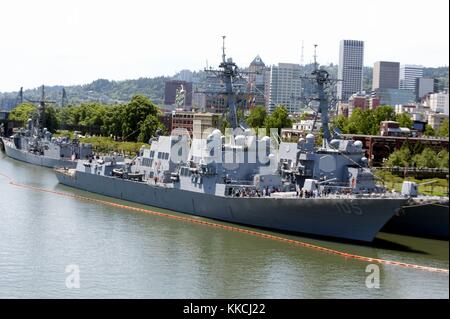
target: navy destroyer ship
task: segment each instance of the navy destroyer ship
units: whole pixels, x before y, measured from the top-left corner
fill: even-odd
[[[429,238],[449,240],[449,198],[444,196],[432,196],[419,194],[418,189],[419,184],[409,181],[405,181],[402,186],[402,193],[407,194],[411,197],[407,204],[383,227],[382,231]]]
[[[223,135],[217,128],[198,138],[190,138],[189,134],[175,131],[169,136],[159,136],[152,139],[150,148],[143,148],[133,160],[126,162],[121,156],[93,157],[85,161],[78,161],[76,169],[55,169],[56,175],[60,184],[116,198],[222,221],[283,231],[371,242],[378,232],[407,201],[406,195],[388,193],[383,187],[377,186],[373,177],[368,171],[361,143],[330,138],[328,130],[321,146],[315,145],[315,136],[310,134],[298,142],[281,146],[271,137],[253,134],[252,130],[239,126],[236,114],[236,93],[232,85],[240,76],[240,71],[231,58],[226,58],[224,49],[219,70],[214,71],[224,85],[232,134]],[[318,90],[323,124],[327,126],[327,96],[323,87],[328,83],[328,72],[316,68],[312,75]]]
[[[42,91],[40,100],[37,112],[32,119],[29,119],[25,128],[22,128],[16,133],[10,137],[1,137],[6,155],[17,160],[36,165],[52,168],[62,167],[71,168],[75,168],[78,159],[86,158],[92,155],[92,144],[80,143],[78,139],[71,140],[66,137],[53,137],[51,132],[44,127],[46,101],[45,96],[44,86],[42,86]]]

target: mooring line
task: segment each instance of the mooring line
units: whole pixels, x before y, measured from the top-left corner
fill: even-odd
[[[414,269],[432,272],[449,274],[449,270],[444,268],[439,268],[419,265],[390,260],[369,257],[348,253],[342,251],[324,247],[293,239],[286,238],[257,231],[233,226],[225,225],[203,220],[193,218],[174,215],[126,205],[115,203],[109,201],[62,192],[16,182],[9,176],[0,172],[0,176],[6,177],[11,185],[35,191],[48,193],[71,198],[83,201],[96,203],[108,206],[144,213],[150,215],[168,218],[185,222],[193,223],[215,228],[242,233],[254,236],[290,244],[323,252],[343,257],[347,259],[352,259],[372,263],[397,266],[410,269]]]

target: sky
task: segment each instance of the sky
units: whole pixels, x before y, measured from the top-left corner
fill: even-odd
[[[312,60],[314,44],[318,44],[318,61],[323,64],[339,62],[339,41],[343,39],[365,40],[364,64],[370,66],[378,60],[397,61],[403,64],[417,64],[431,67],[448,65],[449,55],[449,0],[443,0],[323,0],[319,1],[291,0],[162,0],[158,1],[132,0],[123,1],[109,0],[1,0],[0,5],[0,92],[16,91],[22,86],[27,89],[42,85],[68,85],[89,83],[99,78],[119,80],[174,74],[183,69],[199,70],[207,66],[217,66],[221,58],[221,36],[226,35],[226,51],[239,66],[246,67],[258,53],[267,66],[281,62],[301,63],[302,40],[304,44],[303,62],[307,63]]]

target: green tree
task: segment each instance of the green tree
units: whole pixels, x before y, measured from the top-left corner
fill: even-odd
[[[274,110],[270,115],[266,117],[264,125],[266,129],[266,134],[270,134],[270,129],[273,128],[277,128],[278,130],[278,134],[280,134],[282,128],[288,128],[292,127],[292,121],[289,117],[288,109],[284,106],[277,106]]]
[[[37,109],[37,108],[34,104],[30,103],[23,103],[19,105],[18,105],[10,112],[9,117],[10,120],[23,122],[24,125],[26,125],[27,121],[31,118],[36,115]]]
[[[409,166],[411,159],[411,153],[408,147],[403,146],[403,147],[398,150],[395,150],[389,157],[386,163],[388,167],[393,167],[397,166],[400,167],[404,167]]]
[[[123,138],[126,140],[136,140],[139,135],[139,131],[143,122],[145,121],[148,115],[157,116],[159,110],[153,103],[150,99],[142,95],[135,95],[132,99],[126,106],[123,114],[122,131]]]
[[[413,125],[413,121],[410,116],[406,113],[401,113],[397,115],[396,120],[398,122],[399,122],[400,127],[404,127],[409,128],[411,129]]]
[[[162,125],[156,115],[149,114],[140,126],[140,131],[137,139],[139,143],[140,142],[148,143],[149,139],[155,136],[156,131],[159,129],[164,129],[163,125]]]
[[[349,133],[356,134],[372,134],[373,122],[372,111],[370,110],[363,111],[362,109],[356,107],[353,111],[348,121],[346,129]]]
[[[122,137],[122,124],[124,120],[124,115],[126,108],[126,106],[122,104],[118,104],[110,107],[106,110],[104,123],[101,129],[102,134],[103,134],[115,137]]]
[[[65,124],[68,125],[73,125],[72,120],[72,115],[73,109],[77,108],[74,106],[68,105],[68,106],[58,109],[57,115],[61,125]]]
[[[362,114],[362,118],[359,123],[360,123],[360,134],[373,135],[378,135],[380,130],[380,122],[382,121],[377,118],[380,117],[376,110],[369,110],[371,109],[364,111]]]
[[[439,152],[437,156],[438,158],[438,166],[441,168],[449,168],[449,153],[447,150],[443,150]]]
[[[428,124],[427,123],[425,127],[424,134],[425,136],[429,136],[430,137],[435,136],[435,134],[436,134],[434,129]]]
[[[339,129],[341,132],[346,133],[347,133],[346,131],[348,123],[348,119],[343,115],[342,114],[337,116],[331,121],[333,128]]]
[[[53,133],[57,131],[58,130],[60,125],[56,110],[53,106],[46,106],[44,114],[44,127],[48,130]]]
[[[37,114],[37,106],[31,103],[22,103],[14,108],[9,115],[9,119],[16,121],[21,121],[25,126],[28,120],[29,119],[35,117]],[[59,124],[60,124],[57,110],[51,106],[46,106],[44,114],[44,121],[43,125],[51,132],[55,132],[59,128]]]
[[[374,109],[374,116],[377,121],[378,121],[377,126],[382,121],[392,121],[396,119],[396,116],[395,111],[393,107],[388,105],[384,105],[378,107]]]
[[[337,116],[332,122],[333,126],[339,129],[344,133],[351,134],[379,135],[381,121],[396,120],[394,109],[390,106],[381,106],[373,110],[369,109],[367,110],[363,110],[359,108],[354,109],[350,117],[346,118],[342,115]]]
[[[249,115],[246,120],[247,124],[251,127],[255,129],[263,127],[267,116],[267,112],[264,106],[257,106],[253,109],[252,109]]]
[[[425,148],[420,154],[416,154],[413,158],[413,161],[416,165],[418,167],[435,168],[439,166],[439,159],[437,155],[433,150],[429,148]]]
[[[372,111],[371,120],[370,118],[371,124],[370,132],[369,134],[375,135],[379,135],[380,129],[380,125],[382,121],[394,121],[396,120],[396,116],[394,108],[391,106],[384,105],[378,107]],[[370,111],[372,110],[367,110]]]
[[[449,120],[447,119],[441,123],[441,125],[437,131],[437,133],[436,135],[440,137],[449,137]]]

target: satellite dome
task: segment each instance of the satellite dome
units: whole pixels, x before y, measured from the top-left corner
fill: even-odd
[[[334,148],[338,148],[340,144],[340,140],[336,139],[332,139],[334,140],[331,140],[329,144],[330,144],[330,146]]]

